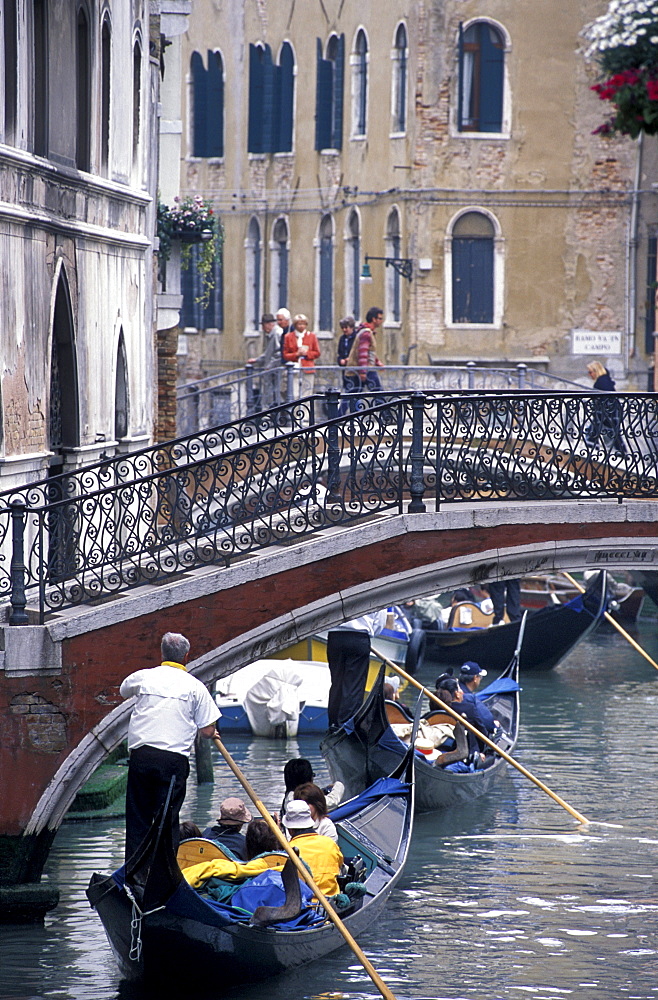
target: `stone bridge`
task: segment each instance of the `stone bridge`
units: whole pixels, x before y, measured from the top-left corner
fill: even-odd
[[[611,442],[584,449],[574,437],[574,415],[589,404],[524,398],[461,401],[459,419],[447,425],[455,401],[428,418],[428,401],[416,393],[412,399],[375,405],[374,410],[272,435],[227,452],[225,438],[202,460],[180,462],[174,446],[161,446],[155,470],[117,485],[118,467],[101,470],[115,485],[90,487],[89,473],[60,489],[64,498],[39,507],[37,486],[17,498],[23,511],[9,510],[15,525],[29,523],[21,553],[14,544],[11,579],[12,612],[23,625],[4,625],[0,674],[0,905],[13,891],[36,890],[54,834],[81,785],[126,735],[130,708],[117,695],[121,679],[138,667],[159,662],[159,637],[170,628],[185,633],[192,643],[192,671],[207,684],[245,664],[366,611],[470,582],[519,577],[527,573],[600,567],[639,569],[658,563],[653,396],[638,410],[637,397],[628,406],[625,456],[610,454]],[[28,535],[39,518],[49,527],[48,561],[37,588],[42,612],[25,605],[38,574],[31,568],[43,531]],[[529,417],[532,406],[540,409],[550,430]],[[143,561],[137,574],[135,551]],[[103,540],[103,562],[96,551]]]

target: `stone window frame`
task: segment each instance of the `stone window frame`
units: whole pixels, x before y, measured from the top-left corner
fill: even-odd
[[[459,125],[460,118],[459,97],[460,63],[459,38],[459,30],[455,41],[454,50],[455,56],[454,61],[455,69],[453,82],[450,121],[450,134],[452,138],[475,140],[507,140],[511,138],[512,104],[510,73],[510,58],[512,50],[511,36],[505,26],[495,18],[483,16],[476,16],[465,21],[459,26],[464,33],[473,25],[477,23],[484,23],[489,24],[501,34],[504,44],[503,96],[501,130],[497,132],[487,132],[471,130],[460,130]]]

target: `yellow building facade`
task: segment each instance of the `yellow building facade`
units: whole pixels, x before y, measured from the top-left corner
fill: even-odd
[[[592,354],[608,365],[622,387],[646,389],[653,348],[652,267],[655,274],[657,214],[654,146],[592,134],[605,115],[591,87],[597,72],[584,59],[581,29],[608,6],[600,0],[446,0],[388,1],[196,0],[183,50],[184,108],[181,190],[210,200],[223,223],[223,256],[208,309],[198,303],[193,268],[182,278],[186,297],[181,322],[179,370],[182,381],[245,361],[260,350],[259,316],[282,307],[306,314],[322,348],[321,364],[334,364],[340,317],[351,314],[362,320],[369,306],[381,305],[385,315],[380,355],[387,364],[526,364],[579,380]],[[373,282],[360,280],[366,263]]]

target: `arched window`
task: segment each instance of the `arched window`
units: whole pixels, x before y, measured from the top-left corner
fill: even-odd
[[[458,324],[492,324],[494,320],[494,227],[492,222],[484,213],[472,211],[459,216],[452,229],[452,322]]]
[[[348,218],[345,239],[345,290],[346,314],[351,315],[358,319],[360,315],[360,279],[361,257],[361,232],[360,219],[357,211],[353,209]]]
[[[289,233],[286,219],[281,218],[276,221],[272,231],[271,254],[271,287],[270,292],[271,310],[274,314],[281,307],[287,307],[288,301],[289,249]]]
[[[128,386],[126,352],[123,331],[120,331],[116,363],[115,388],[114,435],[116,440],[119,441],[128,436],[129,422],[129,407]]]
[[[351,61],[352,65],[352,137],[366,136],[367,120],[368,61],[368,45],[365,31],[361,28],[357,34]]]
[[[246,280],[245,295],[245,303],[246,331],[258,331],[260,327],[261,299],[261,276],[262,256],[261,229],[257,219],[253,216],[249,223],[247,237],[245,245],[246,253],[246,259],[245,276]]]
[[[392,133],[397,134],[406,133],[407,78],[408,72],[408,51],[407,32],[404,24],[400,23],[397,28],[392,56],[393,63],[392,70]]]
[[[385,290],[386,300],[385,316],[388,322],[399,323],[401,319],[401,277],[398,271],[392,267],[386,267],[386,286]],[[387,220],[385,247],[385,256],[392,258],[401,258],[401,250],[400,221],[398,209],[394,207],[389,214]]]
[[[464,30],[460,25],[459,44],[459,75],[458,126],[460,131],[485,132],[501,132],[503,121],[503,104],[505,41],[500,31],[487,21],[477,21]]]
[[[333,327],[333,290],[334,256],[333,221],[331,215],[325,215],[320,223],[318,245],[318,328],[323,331],[331,331]]]
[[[224,74],[222,58],[220,52],[208,50],[208,70],[204,67],[203,58],[199,52],[194,52],[191,57],[190,70],[192,85],[191,106],[191,145],[192,155],[196,157],[222,157],[224,153]]]
[[[17,0],[5,0],[3,9],[4,19],[4,142],[11,145],[15,140],[17,113],[18,78],[18,34]]]
[[[109,167],[110,123],[111,68],[111,30],[109,18],[105,17],[103,21],[101,36],[101,169],[103,174],[107,175]]]
[[[317,39],[316,129],[315,146],[316,151],[342,148],[344,65],[345,39],[344,35],[332,35],[327,44],[326,55],[323,59],[321,39]]]
[[[275,152],[292,152],[293,146],[294,96],[294,56],[292,48],[288,42],[284,42],[279,57],[279,66],[275,68],[279,84],[277,93],[275,89],[275,96],[278,100],[278,112],[279,126]]]
[[[133,102],[132,106],[133,114],[132,142],[133,162],[134,167],[138,167],[141,129],[141,104],[142,74],[142,52],[139,40],[136,40],[133,47]]]
[[[91,82],[90,59],[90,32],[88,16],[83,5],[78,9],[77,24],[76,55],[76,165],[79,170],[90,171],[90,136]]]
[[[294,57],[291,45],[287,42],[282,45],[279,65],[274,65],[270,46],[262,43],[249,45],[249,101],[248,124],[248,152],[258,154],[292,151],[294,95]]]

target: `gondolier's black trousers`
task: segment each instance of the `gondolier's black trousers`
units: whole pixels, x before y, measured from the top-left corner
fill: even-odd
[[[174,777],[174,786],[172,794],[172,834],[175,851],[179,843],[179,815],[185,796],[187,779],[189,772],[189,759],[184,755],[148,746],[142,746],[130,752],[126,798],[126,836],[125,857],[127,862],[141,844],[160,808],[165,802],[172,776]]]
[[[339,725],[351,718],[362,704],[367,678],[371,646],[369,635],[365,632],[345,629],[328,631],[327,656],[331,677],[331,685],[328,701],[328,720],[330,726]]]

